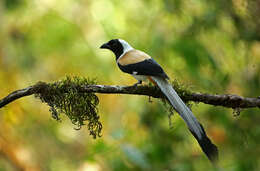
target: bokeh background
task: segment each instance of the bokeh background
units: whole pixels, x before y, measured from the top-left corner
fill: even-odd
[[[67,75],[75,75],[96,78],[99,84],[118,85],[129,85],[136,82],[132,77],[119,71],[115,63],[115,58],[111,52],[99,49],[101,44],[113,38],[121,38],[126,40],[133,46],[146,52],[152,56],[160,63],[171,78],[176,79],[194,91],[222,94],[234,94],[251,97],[256,97],[260,95],[260,0],[234,0],[230,1],[222,0],[132,0],[128,1],[106,0],[0,0],[0,97],[4,97],[11,91],[29,86],[39,81],[52,82],[63,78]],[[183,122],[177,114],[173,116],[171,127],[168,119],[166,110],[160,101],[155,98],[150,104],[147,97],[124,95],[98,95],[100,101],[99,112],[103,126],[102,138],[92,139],[85,127],[78,131],[65,116],[60,123],[52,119],[47,105],[32,97],[20,99],[0,110],[0,171],[21,169],[34,170],[66,171],[75,170],[81,171],[118,170],[176,170],[180,171],[199,170],[214,170]],[[234,117],[232,109],[202,104],[193,104],[192,109],[205,128],[209,136],[219,148],[220,154],[220,166],[225,170],[233,171],[260,170],[260,109],[243,110],[239,116]]]

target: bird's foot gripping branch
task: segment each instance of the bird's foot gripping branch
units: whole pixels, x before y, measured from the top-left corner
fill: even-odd
[[[51,112],[52,116],[55,120],[60,120],[60,115],[65,114],[77,128],[75,129],[80,129],[83,125],[87,124],[88,129],[91,135],[95,138],[98,136],[101,136],[102,125],[99,119],[98,111],[97,107],[99,100],[97,96],[93,93],[86,92],[82,91],[82,86],[90,85],[94,85],[95,81],[81,77],[66,77],[65,79],[52,83],[48,83],[40,82],[35,85],[36,89],[35,97],[40,99],[42,102],[46,103],[50,107],[49,111]]]

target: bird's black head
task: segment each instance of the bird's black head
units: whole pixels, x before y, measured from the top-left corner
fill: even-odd
[[[119,39],[113,39],[108,42],[103,44],[100,48],[107,49],[111,50],[115,55],[117,60],[123,53],[124,52],[124,48],[122,44]]]

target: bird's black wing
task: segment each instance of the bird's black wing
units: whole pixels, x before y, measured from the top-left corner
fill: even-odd
[[[169,79],[169,78],[162,68],[161,67],[156,61],[151,58],[149,59],[147,59],[141,62],[135,63],[136,64],[121,65],[118,63],[119,68],[124,72],[131,74],[140,75],[155,76],[159,76],[164,78]]]

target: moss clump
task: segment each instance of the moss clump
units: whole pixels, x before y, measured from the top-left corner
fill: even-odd
[[[187,101],[186,98],[188,96],[192,94],[192,93],[188,86],[181,84],[176,80],[176,79],[171,82],[171,83],[176,92],[177,92],[179,96],[181,96],[185,103]]]
[[[93,93],[87,93],[82,90],[82,86],[87,85],[95,84],[96,82],[92,80],[86,78],[80,77],[70,77],[68,76],[64,79],[50,84],[39,82],[38,85],[40,87],[38,92],[35,96],[41,100],[42,102],[47,103],[50,107],[50,112],[52,113],[52,117],[56,120],[60,121],[60,115],[65,114],[71,121],[79,129],[87,122],[88,129],[93,138],[100,137],[101,135],[102,125],[99,119],[98,111],[97,107],[99,100],[97,96]]]

